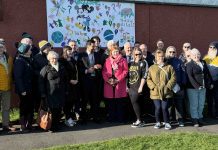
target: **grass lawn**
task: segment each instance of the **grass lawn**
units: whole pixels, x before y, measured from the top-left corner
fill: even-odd
[[[19,118],[19,109],[18,108],[14,108],[10,110],[10,121],[13,122],[18,120]],[[2,122],[2,112],[0,112],[0,122]]]
[[[122,138],[110,140],[102,142],[90,143],[86,144],[68,145],[57,147],[53,147],[45,149],[46,150],[78,150],[131,150],[143,150],[148,149],[153,150],[161,150],[165,149],[170,150],[180,149],[191,150],[213,150],[218,149],[218,135],[215,135],[203,133],[192,133],[189,132],[185,133],[166,133],[158,135],[146,136],[142,136],[130,138]]]

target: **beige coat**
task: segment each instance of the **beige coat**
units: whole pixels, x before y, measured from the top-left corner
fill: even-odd
[[[150,90],[150,98],[154,100],[157,99],[163,100],[165,98],[172,98],[173,96],[172,88],[176,83],[176,77],[175,72],[172,66],[167,64],[163,64],[165,65],[162,67],[162,69],[156,63],[149,68],[147,79],[147,84]],[[166,71],[161,70],[163,69]],[[167,76],[166,74],[167,72]]]

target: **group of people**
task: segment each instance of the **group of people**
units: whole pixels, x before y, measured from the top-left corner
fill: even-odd
[[[34,46],[32,36],[27,33],[23,33],[21,41],[15,44],[17,51],[16,55],[13,59],[8,55],[4,39],[0,39],[0,99],[2,102],[2,121],[3,130],[10,131],[15,129],[9,123],[10,100],[12,83],[14,83],[16,92],[20,100],[20,122],[21,126],[20,130],[24,132],[32,130],[34,111],[37,112],[40,108],[52,112],[52,124],[51,131],[59,131],[61,126],[60,121],[64,113],[65,119],[65,124],[70,127],[74,126],[77,120],[82,123],[86,123],[87,120],[92,120],[98,124],[102,119],[102,111],[100,107],[104,101],[105,118],[110,122],[125,122],[131,110],[127,110],[128,106],[128,102],[131,102],[131,107],[135,114],[136,121],[131,126],[135,128],[145,126],[142,116],[145,111],[144,101],[153,101],[154,109],[150,104],[150,112],[154,111],[156,121],[154,128],[158,129],[163,126],[168,130],[172,128],[170,123],[173,119],[177,120],[180,127],[184,127],[187,114],[189,114],[195,128],[203,124],[203,112],[205,105],[205,100],[207,100],[208,111],[207,115],[211,117],[218,117],[218,96],[217,92],[218,88],[218,42],[213,42],[209,44],[208,54],[204,57],[201,57],[200,51],[195,48],[191,49],[191,43],[183,43],[183,51],[179,56],[175,47],[171,45],[164,50],[164,43],[161,39],[157,41],[157,49],[152,53],[147,50],[146,44],[138,42],[133,46],[127,41],[122,50],[114,40],[108,41],[107,46],[105,50],[100,47],[100,38],[96,35],[86,42],[86,49],[79,49],[75,40],[69,41],[68,45],[63,47],[61,53],[55,52],[51,44],[47,41],[43,40],[39,42],[38,47]]]

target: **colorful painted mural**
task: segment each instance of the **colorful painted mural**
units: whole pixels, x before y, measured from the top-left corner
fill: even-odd
[[[84,47],[87,40],[96,35],[101,38],[101,46],[106,47],[107,41],[112,40],[118,41],[120,46],[123,46],[124,43],[128,41],[134,44],[135,40],[135,3],[105,2],[96,1],[78,0],[47,0],[47,19],[48,37],[48,41],[52,43],[54,47],[61,47],[67,44],[71,40],[76,40],[79,46]]]

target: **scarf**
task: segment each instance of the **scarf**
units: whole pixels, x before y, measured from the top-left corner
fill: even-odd
[[[51,65],[58,73],[59,69],[59,63],[58,63],[55,65],[51,64]]]
[[[110,60],[110,62],[113,70],[116,71],[118,68],[118,63],[122,57],[123,56],[119,54],[116,58],[113,58],[111,55]]]

